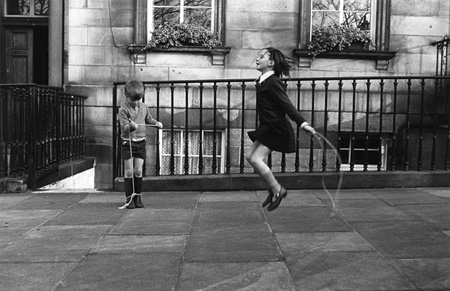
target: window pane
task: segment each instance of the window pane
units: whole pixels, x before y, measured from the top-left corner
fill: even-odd
[[[344,19],[343,24],[346,24],[351,26],[360,28],[362,30],[370,30],[370,13],[359,13],[345,12],[344,15]]]
[[[335,24],[339,24],[339,12],[332,12],[324,11],[318,12],[320,11],[314,11],[312,15],[312,27],[317,29],[322,27],[325,26],[331,26]]]
[[[180,0],[154,0],[154,6],[180,6]]]
[[[35,0],[35,5],[34,14],[39,16],[44,15],[49,15],[49,0]]]
[[[6,14],[9,15],[30,15],[30,0],[6,0],[7,9]]]
[[[201,25],[206,28],[210,28],[211,26],[211,9],[193,9],[187,8],[189,9],[185,9],[185,18],[184,23],[195,24],[197,24]]]
[[[154,11],[154,26],[157,27],[162,24],[166,22],[169,23],[179,23],[180,21],[180,9],[178,8],[155,8]]]
[[[193,155],[199,155],[199,144],[200,146],[199,140],[199,136],[200,136],[199,132],[189,132],[189,140],[188,138],[189,146],[188,153],[190,156]]]
[[[371,10],[371,0],[344,0],[344,10],[349,11],[363,11],[367,12]]]
[[[312,7],[313,10],[328,10],[335,11],[340,9],[340,0],[313,0]]]
[[[212,3],[211,2],[213,1],[209,0],[185,0],[185,6],[202,6],[211,7]]]
[[[311,24],[313,28],[320,28],[324,26],[328,26],[338,24],[343,24],[369,31],[371,24],[371,2],[374,0],[341,0],[345,2],[337,0],[312,0],[312,13]]]
[[[164,131],[163,134],[162,153],[162,154],[166,155],[170,155],[171,151],[171,132],[169,131]],[[181,146],[180,140],[181,138],[181,133],[176,131],[175,130],[173,140],[174,138],[174,145],[175,155],[179,155],[181,150],[180,146]]]

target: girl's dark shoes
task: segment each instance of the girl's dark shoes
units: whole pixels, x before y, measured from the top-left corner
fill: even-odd
[[[263,202],[262,207],[265,207],[271,203],[273,199],[274,193],[270,190],[272,189],[267,190],[269,191],[269,193],[265,201]]]
[[[134,196],[133,200],[136,208],[144,208],[144,206],[141,200],[141,196],[142,195],[138,194]]]
[[[269,210],[267,211],[272,211],[276,209],[280,205],[282,200],[287,196],[287,190],[283,187],[281,187],[280,191],[273,196],[275,196],[275,200],[271,203],[270,204],[267,209]]]

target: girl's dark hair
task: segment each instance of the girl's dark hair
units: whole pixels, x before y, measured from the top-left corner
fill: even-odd
[[[290,75],[291,68],[291,64],[289,64],[293,61],[291,60],[284,55],[281,51],[272,47],[267,47],[269,48],[265,48],[270,54],[270,59],[274,61],[274,64],[273,69],[275,73],[276,76],[280,77],[281,75],[288,76]]]

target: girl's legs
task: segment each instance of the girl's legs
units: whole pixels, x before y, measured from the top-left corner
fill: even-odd
[[[245,157],[249,163],[253,166],[257,173],[261,176],[268,186],[271,193],[276,193],[280,191],[281,186],[275,178],[271,170],[263,160],[273,151],[262,144],[258,141],[255,141],[246,153]]]

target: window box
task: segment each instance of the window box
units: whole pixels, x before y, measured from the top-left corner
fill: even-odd
[[[146,55],[149,53],[162,53],[173,52],[178,53],[201,54],[212,55],[212,66],[224,66],[225,62],[225,56],[231,51],[231,47],[218,47],[210,49],[210,48],[198,46],[186,46],[163,48],[157,48],[145,49],[146,45],[135,45],[133,44],[128,46],[128,50],[132,56],[132,59],[135,64],[146,64]]]
[[[376,60],[376,70],[387,70],[389,62],[389,60],[396,56],[396,52],[390,51],[379,51],[360,49],[348,49],[341,51],[332,51],[321,53],[314,58],[326,58],[347,59]],[[299,60],[299,66],[302,67],[309,68],[312,61],[314,59],[311,54],[312,50],[304,49],[294,49],[293,53]]]

